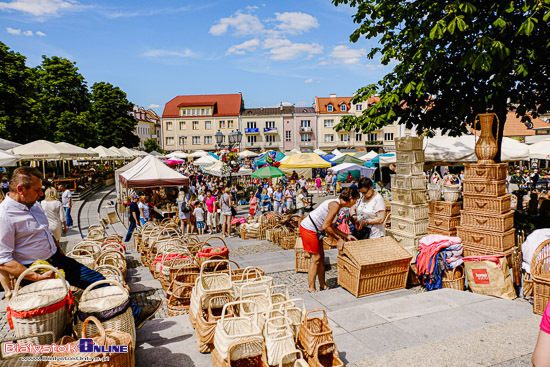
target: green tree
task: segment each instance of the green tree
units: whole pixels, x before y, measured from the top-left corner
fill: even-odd
[[[87,148],[88,147],[97,146],[97,127],[91,111],[86,111],[79,114],[78,115],[69,111],[64,111],[58,120],[54,136],[55,141],[61,141]]]
[[[25,64],[26,60],[25,56],[10,50],[8,46],[0,41],[0,137],[22,143],[24,143],[34,140],[36,128],[36,121],[32,115],[32,110],[35,106],[33,76],[30,69]]]
[[[157,140],[153,138],[151,138],[144,141],[145,150],[149,153],[153,151],[156,151],[160,153],[164,153],[164,152],[158,144]]]
[[[134,147],[139,144],[139,138],[134,132],[138,121],[128,113],[133,109],[133,104],[128,101],[126,94],[119,88],[105,82],[99,82],[92,85],[92,109],[94,117],[98,123],[97,126],[99,144],[109,147],[114,146],[119,147],[123,146]]]
[[[507,111],[513,107],[524,122],[549,110],[550,96],[550,0],[492,0],[449,1],[429,0],[406,1],[394,0],[332,0],[335,5],[346,4],[357,10],[352,20],[359,25],[349,38],[354,43],[362,36],[378,41],[378,46],[372,48],[367,56],[372,59],[380,57],[383,65],[394,65],[393,70],[378,82],[359,89],[352,102],[364,101],[370,96],[379,95],[380,102],[368,108],[357,118],[346,117],[336,128],[350,130],[356,128],[366,133],[398,120],[409,128],[416,126],[418,131],[439,128],[453,136],[464,133],[468,124],[474,123],[476,114],[488,111],[496,113],[500,121],[499,142],[500,148]],[[493,132],[496,136],[497,123]]]
[[[36,112],[36,116],[41,119],[41,127],[39,132],[42,139],[54,140],[56,136],[56,130],[60,128],[63,131],[70,131],[70,126],[64,127],[63,124],[69,122],[67,112],[72,114],[75,117],[82,113],[90,110],[90,94],[84,78],[78,71],[75,63],[69,60],[55,56],[50,58],[43,55],[43,60],[41,65],[35,68],[35,76],[37,84],[37,97],[39,105]]]

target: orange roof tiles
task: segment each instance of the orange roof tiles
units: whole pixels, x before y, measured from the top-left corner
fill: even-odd
[[[239,116],[243,104],[242,99],[242,94],[237,94],[200,95],[184,95],[178,96],[166,103],[162,116],[164,118],[180,117],[178,106],[195,106],[215,105],[213,116]]]
[[[530,136],[535,135],[535,129],[528,129],[522,121],[521,123],[521,117],[516,117],[516,112],[508,112],[504,129],[503,136]],[[550,128],[550,124],[539,118],[536,119],[532,118],[533,128]]]

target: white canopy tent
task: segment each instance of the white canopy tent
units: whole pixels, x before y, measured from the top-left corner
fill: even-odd
[[[118,198],[122,197],[120,195],[122,191],[122,187],[120,184],[120,174],[127,171],[133,167],[140,162],[143,158],[144,157],[137,157],[132,161],[121,167],[115,170],[114,176],[115,180],[115,185],[117,192],[117,196]]]
[[[220,177],[224,176],[228,176],[228,173],[224,174],[223,169],[224,162],[218,161],[211,166],[202,169],[205,171],[205,172],[214,176]],[[253,170],[251,169],[241,167],[238,172],[234,173],[232,173],[232,176],[250,176],[253,172]]]
[[[16,166],[17,162],[21,159],[20,157],[0,150],[0,167],[7,167]]]
[[[359,159],[366,161],[368,161],[378,156],[378,155],[379,154],[374,151],[370,151],[365,154],[359,157]]]
[[[217,162],[218,162],[218,160],[207,153],[205,154],[208,154],[198,159],[193,162],[193,165],[206,166],[210,166]]]
[[[98,157],[100,155],[96,152],[92,152],[87,149],[79,147],[75,145],[69,143],[63,142],[58,142],[60,143],[56,143],[56,145],[60,146],[64,151],[72,153],[74,158]]]
[[[119,154],[119,153],[104,147],[100,145],[100,146],[91,149],[99,154],[99,158],[103,160],[110,160],[123,159],[124,157]]]
[[[123,159],[128,160],[132,159],[136,156],[135,155],[134,153],[127,153],[123,151],[122,151],[118,148],[113,146],[109,148],[109,149],[119,154]]]
[[[169,167],[156,157],[149,155],[119,176],[121,185],[127,188],[142,188],[155,187],[180,186],[189,185],[189,178],[182,175]]]
[[[465,135],[458,137],[440,136],[424,139],[424,151],[426,163],[468,163],[477,162],[477,157],[475,153],[475,145],[478,138],[473,135]],[[529,159],[529,147],[526,145],[514,139],[504,137],[502,143],[501,161],[505,162],[512,161],[522,161]]]
[[[242,158],[250,158],[259,156],[259,154],[248,150],[247,150],[237,153],[238,156]]]
[[[317,150],[316,148],[313,152],[317,154],[322,156],[327,154],[326,152],[317,148]]]
[[[550,160],[550,138],[549,138],[544,139],[544,140],[529,146],[529,156],[530,158],[541,159]]]
[[[43,173],[45,176],[45,160],[58,160],[69,159],[78,157],[75,153],[68,148],[46,140],[38,140],[36,141],[13,148],[8,151],[9,153],[17,155],[24,160],[42,160],[42,165]]]
[[[336,173],[344,173],[350,171],[359,171],[362,176],[369,177],[373,174],[376,169],[377,168],[371,168],[352,163],[343,163],[332,167],[331,170]]]
[[[20,146],[21,144],[15,142],[0,138],[0,150],[6,150]]]
[[[302,153],[300,149],[296,148],[293,149],[289,152],[285,153],[286,156],[291,156],[295,154],[300,154]]]
[[[190,155],[186,153],[181,151],[176,151],[167,155],[168,158],[171,159],[187,159],[189,156]]]
[[[208,152],[207,152],[203,150],[200,150],[188,155],[190,156],[188,157],[195,158],[200,158],[209,155]]]

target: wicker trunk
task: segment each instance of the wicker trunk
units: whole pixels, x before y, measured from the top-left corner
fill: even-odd
[[[451,231],[455,230],[460,223],[460,216],[450,217],[432,214],[429,219],[429,223],[430,227],[440,229],[440,230]]]
[[[505,232],[512,228],[514,223],[514,213],[510,211],[506,213],[497,215],[483,212],[473,212],[462,210],[461,213],[461,226],[490,231]]]
[[[426,234],[416,235],[416,236],[409,233],[401,232],[397,230],[386,230],[387,236],[390,236],[396,240],[399,244],[402,247],[409,252],[412,256],[411,263],[414,263],[418,254],[419,246],[419,241]]]
[[[499,197],[494,198],[490,197],[468,196],[464,196],[463,201],[463,209],[470,211],[481,211],[490,213],[499,214],[505,213],[510,211],[510,203],[511,195],[507,194]]]
[[[457,236],[457,230],[456,228],[454,229],[447,230],[432,226],[428,226],[428,233],[431,234],[436,234],[448,236]]]
[[[466,181],[496,181],[506,179],[507,171],[507,163],[500,163],[496,164],[489,164],[485,165],[481,164],[465,164],[465,169],[464,176]]]
[[[463,185],[463,195],[471,196],[492,197],[497,198],[506,194],[506,180],[501,180],[497,181],[485,181],[481,182],[475,181],[465,181]]]
[[[488,231],[466,227],[462,227],[458,226],[458,235],[464,243],[469,243],[473,244],[478,248],[484,248],[491,251],[507,251],[515,245],[515,229],[511,229],[505,232],[500,232]]]
[[[428,225],[428,219],[417,220],[405,218],[406,217],[392,216],[391,226],[392,230],[396,230],[402,232],[414,235],[421,235],[427,233]]]
[[[442,216],[451,217],[459,216],[461,208],[461,202],[457,202],[437,201],[429,200],[428,203],[429,215],[434,214]]]
[[[428,219],[428,205],[424,204],[413,205],[403,204],[395,202],[391,202],[391,213],[392,217],[402,217],[407,218],[413,220],[421,220]]]

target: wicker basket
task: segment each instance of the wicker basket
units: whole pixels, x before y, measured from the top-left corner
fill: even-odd
[[[412,257],[411,262],[415,263],[414,262],[418,253],[419,247],[419,241],[425,235],[413,235],[408,233],[402,232],[395,230],[386,230],[386,235],[391,237],[396,240],[398,244],[410,253]]]
[[[465,164],[465,170],[464,174],[465,180],[472,181],[496,181],[506,179],[508,163],[484,164],[475,164]]]
[[[94,258],[94,254],[93,254],[89,251],[82,248],[78,248],[80,249],[75,249],[67,253],[66,256],[72,258],[81,264],[93,270],[95,267],[96,258]]]
[[[335,367],[344,367],[344,364],[340,358],[337,349],[336,344],[331,341],[329,342],[321,343],[317,348],[314,355],[308,358],[308,363],[310,367],[324,367],[328,366]]]
[[[390,175],[391,179],[391,187],[395,189],[412,190],[422,190],[426,188],[426,179],[424,175],[402,175],[394,174]]]
[[[550,239],[541,243],[534,252],[531,263],[531,275],[533,282],[533,291],[534,297],[533,312],[540,315],[543,315],[545,309],[550,299]]]
[[[326,342],[333,342],[333,333],[332,329],[329,325],[327,315],[325,309],[313,309],[306,312],[301,323],[298,334],[298,341],[306,356],[313,356],[318,348],[318,346]],[[309,316],[314,313],[323,313],[323,316]]]
[[[436,228],[447,231],[451,231],[456,229],[460,224],[460,216],[452,217],[443,216],[432,214],[429,219],[429,224],[432,228]]]
[[[267,356],[265,345],[263,338],[256,337],[258,338],[251,338],[233,343],[228,347],[228,358],[224,359],[216,349],[213,349],[211,353],[211,360],[214,367],[268,367]],[[243,358],[238,357],[244,353],[248,354],[254,354],[254,356]]]
[[[288,235],[282,238],[281,245],[281,247],[285,250],[289,250],[294,249],[296,242],[297,237],[293,234],[292,235]]]
[[[303,249],[302,239],[297,237],[295,244],[295,269],[297,273],[300,272],[308,273],[309,266],[311,259],[311,254],[307,252]]]
[[[345,288],[357,297],[361,297],[367,295],[406,287],[407,275],[409,270],[409,266],[412,256],[409,252],[399,245],[397,241],[390,237],[383,237],[381,238],[371,239],[351,242],[347,242],[338,256],[338,284]]]
[[[403,175],[419,175],[424,173],[424,162],[420,162],[418,163],[396,163],[396,174]]]
[[[96,262],[96,266],[103,265],[111,265],[116,267],[120,269],[124,279],[126,279],[127,269],[127,265],[125,257],[121,253],[117,251],[110,250],[102,253]]]
[[[429,219],[417,220],[411,220],[406,218],[393,216],[391,222],[391,226],[392,230],[397,230],[397,231],[414,235],[426,234],[428,226]]]
[[[115,330],[127,333],[131,336],[132,341],[132,345],[135,349],[136,339],[136,334],[135,323],[131,307],[128,302],[130,296],[128,292],[119,282],[112,280],[103,280],[94,283],[87,287],[82,294],[79,306],[79,313],[90,315],[94,314],[97,318],[97,314],[118,308],[127,303],[128,303],[126,310],[111,318],[103,320],[98,319],[105,329]],[[84,322],[78,314],[75,318],[76,323],[74,329],[77,334],[81,334]],[[88,329],[95,334],[98,330],[96,325],[91,325]],[[97,285],[108,284],[111,286],[94,289]]]
[[[208,304],[204,305],[205,296],[200,301],[200,312],[196,319],[196,341],[197,347],[200,353],[210,353],[214,347],[214,337],[215,329],[217,325],[217,321],[221,319],[221,312],[224,305],[233,301],[231,294],[227,293],[209,297]],[[231,313],[225,317],[232,317],[234,313]]]
[[[426,191],[425,189],[421,190],[410,190],[392,189],[392,201],[395,202],[405,204],[412,204],[414,205],[419,204],[423,204],[427,203]]]
[[[511,211],[500,215],[478,212],[474,212],[462,210],[461,213],[461,218],[460,225],[463,227],[470,227],[484,230],[501,232],[505,232],[512,228],[514,224],[514,213]]]
[[[72,302],[72,297],[69,292],[69,288],[68,284],[61,273],[56,268],[46,265],[37,265],[25,270],[18,278],[15,285],[13,295],[9,302],[8,313],[8,320],[11,329],[14,329],[15,336],[20,337],[41,333],[49,331],[53,332],[56,340],[62,336],[66,326]],[[20,284],[26,275],[35,270],[40,268],[44,268],[48,270],[52,270],[57,274],[58,278],[38,281],[30,284],[20,289]],[[48,307],[52,307],[54,311],[37,315],[33,315],[38,310],[43,310]],[[40,338],[33,338],[28,341],[38,344],[44,344],[46,339]]]
[[[391,204],[391,213],[392,217],[401,217],[408,218],[412,220],[421,220],[428,219],[428,205],[424,204],[411,205],[398,203],[393,201]]]
[[[72,250],[77,250],[82,249],[87,251],[93,256],[94,260],[98,260],[97,259],[100,255],[102,251],[101,247],[97,242],[93,241],[81,241],[74,246]]]
[[[189,313],[190,306],[191,300],[191,296],[194,284],[190,283],[182,283],[174,280],[170,285],[166,292],[167,300],[167,312],[169,316],[176,316],[185,314]]]
[[[486,248],[492,251],[505,251],[511,248],[515,245],[515,229],[513,228],[506,232],[498,232],[482,230],[476,228],[458,226],[458,237],[460,237],[464,243],[474,244],[478,248]]]
[[[470,181],[465,181],[463,184],[463,195],[489,197],[498,197],[502,196],[506,194],[506,180],[499,181],[486,181],[482,182]]]
[[[464,289],[464,284],[465,280],[464,269],[463,265],[457,266],[457,268],[444,272],[442,276],[442,284],[443,288],[448,288],[463,291]]]
[[[473,196],[465,195],[463,198],[463,209],[469,211],[484,212],[498,214],[509,212],[511,208],[510,204],[511,202],[511,195],[507,194],[496,198],[490,197]]]
[[[399,137],[394,139],[395,143],[395,147],[396,151],[401,151],[422,150],[423,148],[423,136],[418,136],[414,137],[408,136],[410,137]]]
[[[422,150],[413,150],[409,151],[396,151],[396,161],[406,163],[424,163],[425,161],[424,151]]]
[[[449,230],[441,229],[436,227],[430,226],[428,226],[428,234],[436,234],[448,236],[453,236],[451,237],[457,236],[457,230],[455,229]]]
[[[459,216],[462,205],[462,202],[457,202],[437,201],[430,200],[428,203],[428,210],[430,215],[433,214],[450,217]]]

